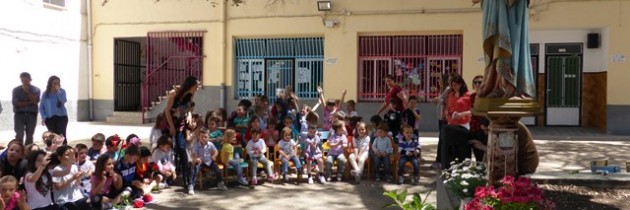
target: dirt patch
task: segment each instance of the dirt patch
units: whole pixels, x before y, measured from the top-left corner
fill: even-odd
[[[602,210],[615,209],[630,209],[630,202],[627,201],[630,199],[630,189],[604,189],[572,185],[555,185],[545,184],[539,186],[544,190],[545,196],[549,199],[553,200],[556,204],[557,209],[561,210],[562,209],[585,209],[583,210],[592,209]]]

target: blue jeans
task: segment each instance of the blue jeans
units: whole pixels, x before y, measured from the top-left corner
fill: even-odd
[[[286,174],[288,172],[289,160],[293,162],[295,166],[297,169],[298,173],[302,172],[301,171],[302,166],[300,160],[294,155],[289,158],[289,159],[290,160],[284,159],[282,159],[282,170],[283,174]]]
[[[406,162],[411,162],[413,166],[413,172],[414,176],[419,176],[418,163],[418,158],[414,156],[401,156],[400,159],[399,166],[399,170],[398,172],[399,176],[402,176],[404,172],[404,169]]]
[[[379,168],[381,164],[382,164],[385,170],[384,173],[388,176],[392,175],[391,174],[391,164],[390,157],[391,156],[387,155],[383,157],[379,157],[375,155],[373,158],[374,158],[374,163],[375,165],[374,170],[375,176],[379,177]]]
[[[347,161],[343,153],[338,155],[328,155],[326,159],[325,166],[326,164],[326,172],[327,178],[331,178],[332,173],[332,169],[335,159],[338,161],[337,166],[338,170],[337,171],[338,177],[339,177],[343,176],[344,172],[345,165]]]
[[[176,134],[175,143],[175,149],[176,157],[178,158],[178,162],[177,167],[181,171],[184,178],[185,185],[190,185],[192,180],[190,179],[191,175],[190,173],[191,171],[189,162],[186,149],[186,140],[184,136],[184,132],[179,132]]]
[[[217,162],[212,161],[210,165],[207,165],[203,163],[201,164],[196,165],[192,167],[191,166],[192,171],[191,176],[193,177],[190,177],[191,183],[188,183],[194,185],[196,184],[197,178],[202,167],[204,168],[208,168],[214,171],[216,177],[218,182],[224,181],[223,180],[222,171],[221,171],[216,163]]]

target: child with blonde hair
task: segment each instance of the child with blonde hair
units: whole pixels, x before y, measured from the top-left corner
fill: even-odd
[[[304,149],[303,153],[306,161],[306,166],[308,179],[308,183],[311,184],[313,183],[313,178],[312,180],[311,173],[312,163],[315,161],[318,165],[320,169],[324,169],[324,163],[322,157],[322,153],[320,145],[320,139],[318,134],[317,136],[317,125],[311,124],[308,129],[308,134],[302,134],[301,137],[300,142],[304,145]],[[319,171],[319,179],[322,184],[325,184],[326,182],[323,171]]]
[[[251,130],[252,138],[246,145],[247,152],[250,158],[250,165],[252,173],[252,177],[251,184],[256,186],[257,182],[257,168],[258,162],[261,162],[266,168],[269,175],[268,178],[269,181],[272,181],[276,179],[276,175],[274,174],[272,169],[273,163],[266,158],[265,154],[267,150],[267,147],[264,141],[260,137],[261,131],[262,130],[258,129]]]
[[[365,162],[368,157],[369,151],[370,138],[367,131],[365,122],[358,122],[356,126],[354,138],[352,139],[353,143],[352,144],[354,147],[354,151],[349,156],[350,163],[354,170],[350,171],[355,177],[355,181],[359,184],[364,167]]]
[[[233,129],[228,129],[224,131],[223,140],[224,143],[222,147],[221,154],[221,161],[226,165],[230,165],[236,172],[238,178],[238,182],[242,185],[247,185],[248,183],[246,179],[243,175],[243,171],[240,164],[244,161],[239,153],[235,152],[233,145],[241,145],[237,142],[236,133]]]
[[[0,178],[0,195],[3,199],[0,199],[0,209],[4,209],[15,210],[15,209],[22,210],[31,210],[26,201],[26,196],[24,191],[17,192],[18,181],[13,175],[8,175]]]
[[[278,144],[280,157],[282,162],[282,175],[285,182],[288,182],[288,178],[287,176],[289,161],[293,161],[298,173],[298,181],[301,177],[302,173],[302,168],[301,163],[297,155],[297,144],[292,137],[292,130],[286,127],[281,131],[282,140]]]
[[[329,137],[328,142],[330,149],[326,158],[326,168],[327,178],[329,182],[332,174],[332,167],[335,160],[339,161],[338,162],[337,167],[338,168],[337,173],[337,181],[341,181],[343,176],[344,172],[345,165],[347,161],[344,154],[344,150],[347,146],[347,138],[344,132],[345,132],[343,127],[344,123],[341,121],[336,121],[333,125],[334,134]]]

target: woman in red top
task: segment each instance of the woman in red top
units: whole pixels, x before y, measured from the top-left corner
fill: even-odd
[[[468,92],[468,88],[464,80],[459,74],[453,77],[450,85],[451,89],[447,96],[446,103],[447,109],[445,110],[445,114],[448,124],[443,127],[440,133],[440,137],[445,144],[441,151],[441,162],[442,168],[450,168],[450,162],[457,158],[460,161],[471,157],[471,148],[468,143],[468,139],[470,130],[471,112],[470,113],[471,106],[470,93]]]

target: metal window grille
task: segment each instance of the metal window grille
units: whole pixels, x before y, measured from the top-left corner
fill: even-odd
[[[411,95],[417,96],[420,101],[426,101],[440,94],[445,86],[446,75],[452,72],[462,73],[461,64],[463,50],[462,35],[429,35],[427,36],[367,36],[359,37],[359,80],[358,95],[360,101],[382,101],[388,91],[383,78],[388,75],[394,76],[396,83],[400,85]]]
[[[261,39],[234,39],[235,53],[235,94],[236,98],[250,98],[259,95],[265,94],[273,101],[276,97],[276,90],[287,86],[291,86],[298,97],[303,98],[318,98],[317,86],[322,86],[323,74],[323,38],[317,37],[310,37],[308,38],[283,38]]]

